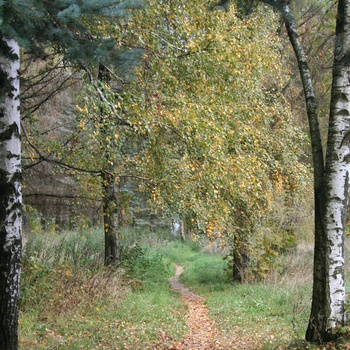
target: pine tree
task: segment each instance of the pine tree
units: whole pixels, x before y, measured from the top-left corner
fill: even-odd
[[[142,1],[134,0],[127,1],[105,0],[55,0],[51,1],[37,0],[1,0],[0,5],[0,139],[0,322],[0,350],[13,350],[18,348],[18,307],[20,283],[21,249],[21,208],[22,204],[21,191],[21,170],[20,155],[21,151],[20,130],[19,95],[19,70],[20,64],[19,47],[44,59],[50,49],[62,55],[68,60],[82,64],[103,62],[109,64],[120,61],[127,56],[132,59],[134,54],[131,50],[128,56],[116,49],[116,41],[114,37],[105,35],[94,28],[92,23],[97,22],[112,21],[118,18],[127,16],[130,9],[139,9],[142,5]]]

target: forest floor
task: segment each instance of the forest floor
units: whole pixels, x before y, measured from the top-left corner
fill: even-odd
[[[219,334],[214,321],[210,317],[206,307],[204,298],[190,291],[186,286],[179,282],[179,277],[184,271],[182,266],[176,264],[175,276],[171,277],[169,280],[172,289],[180,293],[187,304],[188,309],[188,313],[186,321],[188,328],[188,332],[184,338],[170,345],[169,350],[179,350],[212,349],[247,349],[245,350],[261,349],[261,344],[259,340],[253,336],[239,336],[230,338],[225,335]],[[236,334],[235,330],[232,330],[232,334]]]
[[[228,282],[226,269],[227,263],[220,254],[205,250],[207,246],[186,242],[178,242],[171,236],[155,237],[136,232],[125,236],[130,240],[124,266],[116,270],[103,267],[98,252],[103,250],[104,236],[102,231],[88,230],[58,236],[53,235],[51,241],[47,235],[34,236],[26,246],[21,279],[22,284],[19,322],[20,328],[19,341],[21,350],[73,349],[108,350],[222,350],[350,350],[350,328],[339,329],[339,337],[333,342],[319,346],[306,343],[303,339],[309,315],[312,269],[312,250],[300,249],[281,256],[275,267],[263,282],[234,284]],[[138,246],[144,239],[145,248]]]

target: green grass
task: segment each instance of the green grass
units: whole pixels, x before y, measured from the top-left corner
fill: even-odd
[[[276,286],[259,284],[255,285],[235,285],[220,291],[214,291],[207,295],[207,306],[212,317],[216,322],[218,328],[222,334],[229,334],[232,330],[234,324],[237,333],[248,335],[253,332],[255,337],[261,340],[261,343],[265,345],[266,349],[276,348],[277,346],[286,345],[297,339],[302,339],[307,325],[308,308],[305,308],[305,299],[308,299],[308,295],[310,291],[303,291],[283,288]]]
[[[195,292],[205,297],[209,312],[221,334],[225,336],[231,333],[233,329],[240,334],[245,335],[254,334],[255,337],[261,339],[261,343],[265,345],[266,349],[271,349],[280,346],[286,347],[290,343],[303,338],[307,325],[311,302],[311,283],[298,284],[293,278],[287,283],[286,270],[282,268],[279,274],[279,282],[286,281],[282,283],[268,282],[249,284],[233,284],[229,282],[226,270],[226,263],[221,256],[203,252],[197,249],[194,250],[182,243],[177,243],[170,246],[169,250],[172,257],[177,257],[180,264],[184,266],[185,270],[180,280]],[[292,273],[294,274],[297,267],[291,264],[287,256],[284,262],[289,264]],[[299,262],[305,262],[304,256]],[[300,273],[305,272],[305,266]],[[274,275],[273,279],[277,279]]]
[[[220,255],[207,253],[205,247],[189,241],[185,243],[168,234],[150,234],[138,231],[125,231],[122,238],[124,263],[120,269],[109,269],[102,266],[103,252],[103,234],[96,229],[55,235],[30,237],[24,251],[20,313],[20,350],[47,349],[145,349],[167,348],[175,339],[183,337],[187,330],[185,322],[186,306],[179,294],[170,290],[168,278],[174,274],[174,264],[179,263],[185,268],[180,280],[196,293],[205,297],[207,307],[222,337],[230,338],[234,334],[243,337],[255,336],[266,349],[312,349],[310,345],[302,343],[307,324],[311,302],[312,254],[308,248],[281,256],[279,264],[270,274],[265,282],[248,284],[231,284],[225,272],[226,263]]]
[[[49,237],[32,237],[25,249],[22,279],[22,292],[20,310],[20,349],[137,349],[153,349],[159,340],[165,344],[183,336],[187,330],[183,316],[186,312],[185,305],[180,296],[169,289],[167,278],[173,274],[172,261],[155,249],[147,249],[125,250],[126,257],[132,260],[133,269],[127,264],[119,270],[108,269],[102,266],[99,249],[104,235],[93,230],[83,232]],[[93,266],[91,257],[96,257],[95,266]],[[98,242],[90,246],[85,242]]]

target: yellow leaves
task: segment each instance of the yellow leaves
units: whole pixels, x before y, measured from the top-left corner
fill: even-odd
[[[85,131],[85,122],[82,118],[79,122],[79,126],[82,131]]]
[[[83,114],[89,113],[88,112],[87,106],[82,107],[78,105],[75,106],[77,107],[75,107],[77,111]]]

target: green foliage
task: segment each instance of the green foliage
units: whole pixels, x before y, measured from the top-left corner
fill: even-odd
[[[218,240],[236,250],[240,241],[248,242],[254,273],[260,278],[265,276],[276,254],[288,244],[286,239],[279,239],[287,231],[271,228],[274,224],[264,222],[280,192],[292,196],[308,184],[308,169],[299,161],[303,154],[301,146],[305,140],[303,132],[295,123],[282,94],[287,81],[281,53],[282,47],[276,33],[275,14],[256,9],[249,18],[238,18],[234,9],[226,13],[216,9],[209,13],[206,2],[196,4],[183,1],[177,4],[153,1],[147,10],[135,14],[127,25],[121,20],[114,24],[99,19],[97,25],[93,27],[88,19],[84,23],[94,34],[103,33],[104,37],[114,36],[119,43],[127,43],[131,47],[142,47],[142,64],[135,68],[140,55],[124,47],[110,68],[109,79],[100,82],[89,70],[90,83],[84,86],[75,111],[76,123],[71,135],[63,134],[62,141],[54,139],[49,146],[49,154],[75,169],[84,169],[89,172],[75,176],[81,185],[77,192],[97,198],[102,196],[100,179],[95,175],[105,171],[115,178],[117,192],[116,205],[121,207],[125,216],[130,215],[134,197],[141,198],[153,212],[179,216],[185,220],[186,228],[195,234],[204,233],[213,241]],[[64,18],[73,17],[79,12],[68,6],[60,16]],[[270,229],[268,240],[259,230],[262,225]],[[130,62],[134,70],[124,69]],[[270,242],[276,242],[275,248],[271,248]]]
[[[299,162],[300,146],[305,140],[303,133],[295,124],[290,113],[285,107],[285,102],[281,92],[286,82],[280,43],[273,28],[274,15],[268,16],[259,9],[254,12],[249,19],[238,19],[234,11],[208,13],[204,4],[181,3],[173,6],[168,4],[135,19],[134,38],[147,47],[149,52],[140,70],[138,84],[132,92],[136,97],[142,87],[143,97],[133,106],[134,114],[144,119],[140,122],[147,131],[147,146],[141,156],[143,161],[140,165],[153,181],[149,203],[155,208],[178,214],[185,220],[189,230],[206,233],[211,240],[222,239],[228,245],[239,239],[249,242],[259,238],[254,232],[267,214],[276,196],[283,190],[290,194],[307,185],[308,181],[308,169]],[[155,29],[150,35],[137,29],[143,27],[143,23]],[[271,71],[275,73],[273,78],[268,76]]]
[[[80,185],[75,192],[96,199],[102,197],[101,182],[96,174],[106,171],[114,177],[118,192],[115,204],[121,207],[125,216],[131,215],[136,197],[153,212],[179,216],[185,220],[186,228],[195,234],[204,233],[212,240],[218,239],[235,249],[233,242],[243,240],[260,248],[249,247],[252,253],[267,248],[267,243],[257,230],[268,213],[276,197],[284,190],[290,196],[299,189],[304,189],[308,182],[308,170],[299,160],[303,154],[300,146],[305,140],[302,130],[296,125],[290,112],[286,107],[282,92],[287,82],[280,41],[276,34],[275,15],[256,9],[249,18],[238,18],[234,8],[225,13],[216,8],[209,12],[206,2],[193,3],[182,1],[177,4],[154,0],[144,11],[136,12],[127,22],[117,16],[116,23],[100,18],[92,25],[88,16],[89,2],[85,4],[84,27],[98,37],[114,37],[120,55],[107,67],[109,78],[104,82],[95,78],[93,66],[87,67],[90,83],[84,85],[75,111],[76,123],[70,132],[53,139],[48,147],[48,155],[72,167],[71,172]],[[59,18],[66,20],[72,17],[72,22],[79,12],[74,3],[64,7]],[[273,255],[269,254],[253,256],[263,266]],[[117,5],[120,10],[128,7],[137,8],[136,3],[126,1]],[[86,173],[77,173],[72,169],[85,169]],[[143,48],[136,52],[127,47]]]
[[[118,57],[115,48],[115,40],[98,35],[92,36],[88,24],[97,21],[107,23],[118,15],[124,16],[127,9],[140,8],[141,1],[118,1],[110,0],[98,1],[90,0],[82,2],[75,0],[71,1],[59,0],[49,2],[38,0],[26,0],[22,1],[4,1],[0,3],[1,34],[17,40],[21,46],[40,55],[44,55],[46,47],[53,47],[60,52],[65,54],[67,58],[90,62],[114,60]]]

